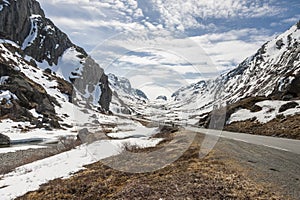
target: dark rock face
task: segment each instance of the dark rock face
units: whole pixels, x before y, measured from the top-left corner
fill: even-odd
[[[83,94],[85,93],[87,87],[90,92],[92,92],[96,90],[95,86],[100,86],[101,90],[101,94],[100,96],[99,103],[104,111],[108,111],[109,110],[109,106],[111,101],[112,93],[111,89],[109,87],[108,77],[105,75],[104,71],[91,57],[87,57],[85,61],[84,66],[81,77],[73,80],[74,87],[80,92]],[[87,99],[87,103],[89,104],[94,99]]]
[[[300,29],[300,21],[298,21],[297,24],[297,28]]]
[[[109,87],[107,77],[104,73],[103,69],[91,58],[87,54],[83,49],[73,44],[65,33],[64,33],[53,24],[52,21],[46,18],[44,13],[39,4],[36,0],[9,0],[9,5],[4,6],[2,11],[0,13],[0,18],[1,22],[0,27],[0,38],[10,40],[15,42],[22,48],[18,50],[20,55],[26,55],[30,56],[39,62],[46,61],[48,62],[50,66],[57,64],[60,56],[68,49],[72,47],[81,54],[79,57],[86,61],[83,63],[84,67],[84,71],[81,77],[71,80],[65,80],[68,81],[72,81],[77,89],[80,91],[84,91],[87,86],[92,89],[95,85],[99,85],[102,91],[99,102],[101,107],[104,111],[108,111],[112,93]],[[57,79],[61,92],[70,96],[70,101],[72,101],[71,97],[74,92],[73,86],[58,78]],[[49,107],[45,101],[43,105],[39,110],[48,110]],[[37,66],[33,60],[31,66]],[[51,73],[51,68],[50,68],[47,73]]]
[[[155,99],[159,100],[163,100],[167,101],[167,97],[165,96],[159,96]]]
[[[279,110],[279,113],[283,112],[290,109],[295,108],[298,106],[299,106],[299,104],[295,102],[291,102],[287,103],[281,106]]]
[[[100,87],[101,87],[102,94],[101,94],[99,103],[105,111],[107,111],[109,110],[109,106],[112,98],[112,92],[110,88],[109,87],[108,77],[104,74],[101,77],[100,81],[101,83]]]
[[[17,71],[11,66],[0,63],[0,77],[5,76],[9,77],[5,84],[0,85],[0,90],[5,91],[9,91],[15,95],[18,99],[3,99],[0,106],[0,118],[9,118],[15,121],[28,121],[33,122],[37,120],[31,113],[29,110],[35,109],[37,113],[41,114],[46,121],[50,124],[51,127],[56,128],[58,127],[51,126],[58,123],[59,118],[57,118],[54,107],[55,104],[58,105],[54,98],[47,94],[43,87],[34,82],[27,78],[24,74],[19,71]],[[52,125],[50,123],[52,120]]]
[[[294,79],[288,87],[284,94],[285,95],[290,95],[294,97],[294,98],[298,98],[299,100],[300,96],[300,74],[299,74],[297,75],[296,75]]]
[[[0,28],[0,34],[1,38],[2,38],[14,41],[21,46],[23,42],[27,36],[31,28],[31,22],[29,17],[33,14],[37,14],[43,16],[41,17],[45,17],[44,13],[41,9],[39,3],[36,1],[29,0],[25,0],[19,1],[9,0],[10,5],[8,6],[4,6],[2,11],[0,13],[0,19],[1,23]],[[17,12],[20,11],[22,12]]]
[[[0,14],[1,25],[0,26],[0,37],[6,39],[11,40],[15,42],[20,45],[26,54],[34,58],[40,62],[46,60],[50,65],[57,64],[58,57],[61,56],[66,49],[72,46],[74,46],[67,36],[54,25],[49,19],[45,18],[45,15],[38,2],[34,0],[26,0],[18,1],[10,0],[10,5],[4,7]],[[32,44],[24,44],[26,39],[30,34],[36,34],[36,37]]]
[[[144,92],[138,89],[136,89],[136,94],[141,97],[148,100],[148,98]]]
[[[38,61],[41,62],[45,59],[50,65],[57,64],[58,62],[58,58],[63,54],[65,50],[73,46],[74,46],[65,33],[64,33],[57,28],[49,19],[41,17],[36,17],[32,19],[31,20],[35,22],[38,28],[37,33],[38,31],[37,36],[31,45],[27,46],[24,50],[27,55],[29,55],[34,58]],[[23,44],[26,45],[28,44]]]
[[[7,136],[0,133],[0,146],[3,145],[10,145],[10,138]]]

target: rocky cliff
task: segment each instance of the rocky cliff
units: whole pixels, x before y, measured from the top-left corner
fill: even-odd
[[[111,104],[111,111],[118,113],[129,114],[137,112],[139,110],[138,106],[141,104],[146,104],[147,101],[148,103],[148,98],[144,92],[138,89],[136,89],[132,87],[130,82],[127,78],[121,77],[119,77],[113,74],[108,74],[110,86],[111,87],[113,91],[113,95]]]
[[[83,105],[87,108],[92,107],[104,112],[108,112],[111,99],[112,93],[109,87],[108,79],[103,70],[83,49],[72,43],[68,36],[55,26],[51,20],[46,17],[38,2],[34,0],[5,0],[0,2],[0,79],[0,88],[1,106],[0,119],[10,118],[15,121],[29,121],[39,127],[49,126],[53,128],[59,128],[62,120],[57,114],[57,109],[61,107],[66,97],[69,102],[72,102],[78,106]],[[35,115],[41,115],[39,118]]]
[[[28,55],[32,57],[37,61],[41,62],[45,59],[50,65],[57,64],[59,58],[65,51],[67,49],[75,45],[71,42],[67,35],[58,29],[50,20],[45,17],[45,15],[38,2],[33,0],[26,0],[18,1],[10,0],[8,5],[3,7],[2,11],[0,13],[0,19],[2,23],[0,27],[0,34],[1,38],[13,41],[21,47],[24,52]],[[86,55],[86,53],[81,49],[82,52]]]

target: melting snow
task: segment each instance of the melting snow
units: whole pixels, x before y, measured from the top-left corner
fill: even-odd
[[[10,100],[13,99],[17,99],[16,95],[10,92],[11,91],[6,91],[0,90],[0,102],[4,99],[8,100],[8,101],[10,104]]]
[[[274,119],[275,119],[278,114],[283,114],[285,116],[300,114],[300,108],[289,109],[281,113],[279,113],[279,110],[281,106],[289,102],[285,101],[274,101],[266,100],[268,101],[263,101],[255,104],[263,109],[261,111],[255,112],[251,112],[250,110],[246,109],[241,109],[231,115],[231,116],[227,123],[229,124],[234,122],[243,121],[251,119],[255,117],[261,123],[266,123]],[[294,101],[297,103],[300,105],[300,101]]]
[[[13,199],[26,193],[29,191],[37,190],[41,184],[47,183],[47,182],[56,178],[67,178],[76,172],[84,168],[83,166],[93,163],[105,158],[121,153],[124,149],[124,145],[137,145],[140,147],[152,147],[157,145],[162,139],[130,138],[132,139],[118,140],[102,140],[89,144],[82,145],[70,151],[66,152],[41,160],[19,167],[13,172],[2,176],[0,182],[0,195],[3,200]],[[120,135],[124,135],[121,132]]]
[[[33,43],[36,38],[38,34],[38,25],[37,23],[39,19],[42,16],[38,15],[33,15],[30,17],[31,23],[31,29],[29,33],[29,34],[24,41],[21,49],[23,50],[25,49]]]

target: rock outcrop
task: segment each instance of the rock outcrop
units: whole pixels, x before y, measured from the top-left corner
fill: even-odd
[[[50,65],[57,64],[59,58],[64,52],[64,51],[72,46],[75,46],[70,40],[67,35],[57,28],[52,22],[52,21],[46,18],[44,12],[41,8],[39,3],[34,0],[25,0],[19,1],[9,0],[9,6],[5,6],[0,13],[0,19],[2,24],[0,27],[0,37],[4,39],[10,40],[16,42],[24,51],[28,55],[32,57],[36,60],[40,62],[46,60]]]
[[[167,101],[167,97],[162,95],[159,96],[155,99],[158,100],[162,100]]]
[[[61,93],[68,96],[70,102],[76,103],[78,95],[81,95],[81,100],[85,98],[87,90],[91,95],[85,100],[87,104],[91,103],[89,97],[93,97],[92,101],[102,112],[108,112],[111,99],[112,93],[109,87],[108,78],[101,67],[80,47],[72,43],[68,36],[57,27],[53,23],[50,19],[46,18],[44,12],[36,0],[9,0],[5,1],[0,1],[1,8],[0,13],[0,39],[4,39],[3,43],[10,52],[11,59],[7,58],[8,52],[0,48],[0,62],[1,66],[0,73],[0,77],[8,77],[5,84],[0,83],[0,90],[8,91],[15,95],[17,99],[7,99],[2,102],[0,117],[3,118],[7,117],[17,121],[30,121],[40,127],[42,124],[47,123],[52,127],[59,128],[59,118],[56,117],[55,106],[60,106],[55,97],[48,94],[43,85],[27,77],[27,75],[16,69],[22,63],[26,65],[34,71],[40,67],[41,63],[48,63],[48,67],[44,71],[44,76],[50,81],[56,81],[58,86],[50,86],[59,89]],[[74,56],[70,63],[60,63],[65,53],[71,49],[76,52],[70,56]],[[29,110],[33,109],[39,114],[43,116],[43,121],[38,122]],[[58,67],[62,71],[70,72],[70,76],[64,76],[55,72]],[[79,62],[74,64],[75,60]],[[8,44],[15,43],[11,45]]]
[[[7,136],[0,133],[0,146],[5,145],[10,145],[10,138]]]
[[[11,66],[4,64],[0,59],[0,77],[7,77],[4,84],[0,84],[0,91],[4,91],[8,92],[14,96],[9,99],[7,97],[2,99],[0,106],[0,118],[8,118],[13,120],[22,122],[25,121],[29,121],[38,128],[49,126],[52,128],[60,128],[58,121],[60,120],[56,115],[55,109],[55,105],[59,106],[58,102],[56,101],[54,97],[50,96],[42,86],[36,83],[31,80],[24,74],[17,69]],[[34,117],[30,111],[33,109],[43,117],[40,121],[35,117]]]

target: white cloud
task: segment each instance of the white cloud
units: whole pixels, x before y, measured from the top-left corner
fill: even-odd
[[[234,67],[248,57],[252,55],[267,41],[273,38],[274,36],[269,34],[269,32],[265,30],[249,29],[242,29],[240,30],[234,30],[223,33],[215,34],[207,34],[200,36],[192,37],[191,39],[204,49],[208,56],[221,71]]]
[[[272,5],[273,0],[212,0],[208,1],[200,0],[151,0],[161,14],[162,19],[165,23],[167,27],[171,29],[175,29],[179,30],[191,28],[198,28],[204,26],[198,20],[204,20],[208,18],[223,19],[237,17],[246,18],[250,18],[266,16],[274,16],[284,11],[283,9]]]

